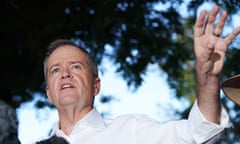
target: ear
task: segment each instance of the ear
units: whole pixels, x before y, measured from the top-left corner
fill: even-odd
[[[96,79],[95,77],[94,86],[94,96],[95,96],[99,93],[101,84],[101,81],[99,77],[97,77]]]
[[[46,88],[45,88],[48,99],[51,104],[52,102],[52,100],[50,94],[49,87],[47,85]]]

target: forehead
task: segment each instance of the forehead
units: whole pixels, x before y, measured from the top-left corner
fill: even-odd
[[[87,54],[80,49],[74,46],[70,45],[63,45],[65,46],[60,46],[54,50],[51,54],[48,59],[48,65],[49,65],[63,61],[77,61],[75,60],[82,61],[87,61]]]

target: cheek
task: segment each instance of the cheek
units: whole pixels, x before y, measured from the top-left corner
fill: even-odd
[[[94,87],[92,83],[93,82],[89,82],[91,81],[87,79],[80,79],[82,80],[78,80],[77,85],[78,85],[77,88],[77,93],[79,93],[81,95],[86,96],[87,99],[92,96],[94,95]]]
[[[54,99],[54,97],[53,96],[57,94],[56,91],[57,93],[57,89],[56,82],[52,80],[49,80],[46,88],[46,93],[50,102],[53,103]]]

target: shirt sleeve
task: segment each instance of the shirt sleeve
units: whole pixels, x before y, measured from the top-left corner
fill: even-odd
[[[226,110],[222,105],[221,111],[220,124],[218,124],[208,121],[200,111],[196,101],[193,106],[189,114],[188,119],[178,120],[169,121],[165,123],[161,123],[154,120],[146,116],[141,116],[141,115],[136,118],[136,123],[133,124],[134,128],[133,129],[134,136],[136,140],[135,144],[136,143],[150,143],[183,144],[212,144],[217,141],[221,138],[225,129],[231,127],[231,123],[230,123],[228,114],[227,114]]]
[[[220,124],[218,124],[208,121],[200,111],[196,100],[189,114],[188,121],[189,119],[190,126],[190,130],[192,133],[193,138],[196,143],[211,143],[214,141],[219,140],[224,130],[225,129],[231,127],[231,125],[228,114],[227,114],[226,110],[222,105],[221,107],[221,111]]]

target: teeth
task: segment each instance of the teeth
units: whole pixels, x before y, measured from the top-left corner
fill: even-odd
[[[61,87],[63,88],[70,88],[72,86],[70,84],[66,84]]]

